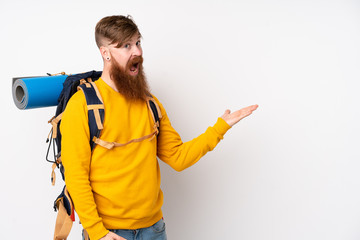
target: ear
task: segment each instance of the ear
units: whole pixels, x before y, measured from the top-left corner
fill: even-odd
[[[111,56],[109,48],[104,46],[101,46],[100,48],[100,52],[104,61],[109,61],[111,58]]]

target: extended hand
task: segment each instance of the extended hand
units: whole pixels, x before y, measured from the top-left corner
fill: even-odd
[[[254,111],[258,108],[258,105],[252,105],[247,107],[246,107],[232,113],[231,112],[229,109],[225,111],[225,113],[220,117],[223,119],[228,123],[231,127],[237,123],[242,119],[248,116]]]
[[[98,240],[125,240],[127,239],[123,238],[112,232],[110,232],[102,238]]]

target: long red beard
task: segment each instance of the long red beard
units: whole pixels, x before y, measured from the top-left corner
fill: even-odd
[[[127,100],[132,101],[136,101],[141,100],[145,101],[150,94],[149,88],[146,79],[142,66],[143,60],[142,56],[138,56],[129,60],[124,70],[112,56],[111,60],[112,62],[110,70],[110,76],[114,83],[119,93],[121,93]],[[138,75],[134,76],[129,75],[128,71],[130,71],[130,69],[134,64],[138,64]]]

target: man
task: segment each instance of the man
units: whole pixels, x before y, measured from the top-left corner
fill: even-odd
[[[64,113],[61,125],[62,139],[62,159],[65,169],[66,184],[84,229],[88,232],[91,240],[148,239],[166,239],[165,226],[161,209],[163,202],[163,194],[160,188],[160,171],[156,156],[176,170],[180,171],[194,164],[204,155],[213,149],[231,127],[256,109],[257,105],[247,107],[233,113],[228,110],[217,120],[216,124],[198,137],[183,144],[179,135],[172,127],[165,110],[159,101],[154,97],[161,114],[159,135],[142,141],[130,143],[110,150],[98,145],[91,151],[89,142],[88,111],[84,94],[80,90],[70,100]],[[96,26],[95,34],[96,42],[104,62],[102,77],[95,82],[105,105],[104,128],[101,133],[100,139],[110,142],[126,143],[133,139],[140,139],[145,136],[151,136],[154,131],[154,123],[146,103],[150,93],[142,67],[142,60],[141,35],[136,25],[131,18],[122,16],[112,16],[101,19]]]

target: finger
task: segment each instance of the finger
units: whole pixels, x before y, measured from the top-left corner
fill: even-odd
[[[252,114],[252,111],[247,111],[246,113],[245,111],[242,115],[241,119],[246,117]]]
[[[113,240],[122,240],[125,239],[116,234],[112,232],[109,232],[108,235],[110,238],[108,239]]]
[[[113,240],[127,240],[124,238],[119,236],[117,236],[113,238],[115,239]]]
[[[253,110],[253,109],[249,107],[251,106],[244,108],[233,113],[233,116],[238,119],[238,121],[252,114],[252,113],[256,108]]]
[[[252,105],[247,107],[246,107],[240,110],[239,111],[241,116],[245,117],[249,115],[258,108],[258,105]]]
[[[251,106],[252,108],[251,107],[252,111],[253,111],[257,109],[258,107],[258,105],[256,104]]]
[[[252,105],[244,108],[241,110],[249,111],[253,111],[257,109],[258,107],[257,103],[256,105]]]
[[[229,117],[231,111],[228,109],[226,110],[225,110],[224,114],[220,117],[223,118],[225,120],[227,117],[228,119],[228,115]]]
[[[116,240],[126,240],[126,239],[118,235],[114,234],[113,239]]]

